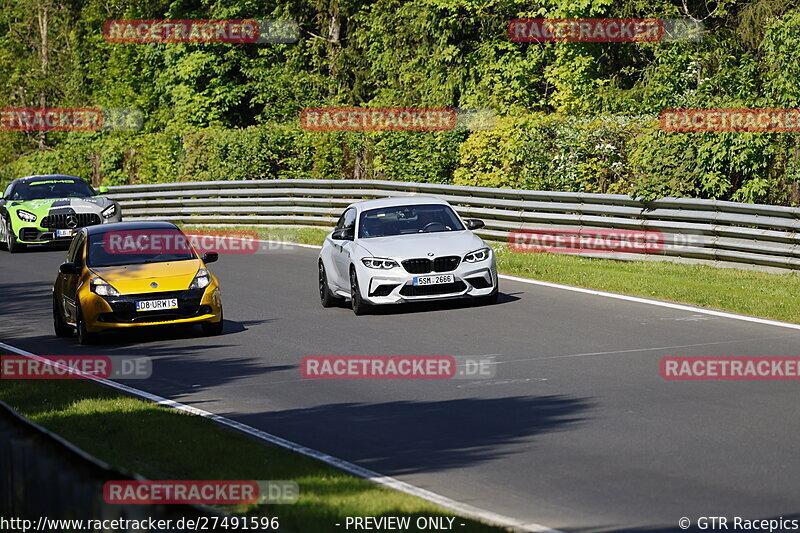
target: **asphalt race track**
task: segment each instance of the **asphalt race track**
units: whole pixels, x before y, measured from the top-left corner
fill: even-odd
[[[210,267],[222,283],[226,322],[224,335],[205,339],[193,326],[111,334],[86,351],[72,339],[57,339],[51,330],[51,288],[64,251],[38,251],[12,255],[0,251],[0,341],[43,355],[91,354],[151,356],[154,361],[153,378],[128,384],[234,419],[471,505],[561,530],[610,530],[643,531],[675,527],[682,516],[741,516],[748,519],[797,516],[800,511],[800,414],[796,381],[665,381],[659,375],[659,360],[666,356],[797,356],[800,331],[517,282],[502,281],[500,304],[484,308],[463,303],[392,308],[373,316],[356,317],[348,307],[323,310],[318,301],[315,250],[298,248],[269,255],[226,255]],[[298,365],[304,355],[495,355],[497,374],[492,380],[304,380]]]

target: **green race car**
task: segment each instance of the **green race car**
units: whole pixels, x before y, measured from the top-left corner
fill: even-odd
[[[38,175],[16,179],[7,187],[0,202],[0,243],[11,253],[22,250],[28,245],[70,242],[76,229],[87,226],[121,221],[121,210],[118,203],[97,193],[87,182],[78,177],[63,175]],[[100,192],[106,192],[101,187]]]

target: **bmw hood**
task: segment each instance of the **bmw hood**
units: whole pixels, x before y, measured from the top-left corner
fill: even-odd
[[[423,257],[436,257],[452,255],[462,256],[467,253],[487,246],[484,242],[469,230],[449,232],[423,233],[395,236],[359,239],[358,244],[371,255],[375,257],[384,257],[402,260]]]

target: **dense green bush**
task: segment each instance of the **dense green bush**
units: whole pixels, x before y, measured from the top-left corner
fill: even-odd
[[[800,201],[800,135],[783,133],[684,134],[659,132],[656,116],[667,107],[800,107],[800,8],[785,0],[720,0],[707,5],[660,0],[544,0],[534,6],[520,0],[356,0],[346,2],[294,0],[100,0],[44,2],[31,9],[28,0],[8,0],[0,14],[0,107],[65,106],[139,107],[146,118],[141,132],[91,133],[1,133],[0,138],[0,183],[30,173],[61,172],[82,175],[96,184],[150,183],[168,181],[286,178],[379,179],[609,193],[620,192],[645,197],[684,196],[797,205]],[[108,43],[102,36],[102,25],[108,18],[218,18],[291,19],[299,22],[301,39],[296,44],[184,44],[136,45]],[[703,18],[704,34],[699,42],[579,43],[517,43],[507,38],[507,21],[519,17],[689,17]],[[469,132],[305,132],[296,123],[303,107],[338,106],[428,106],[493,109],[500,118],[494,130]],[[42,58],[42,50],[58,50],[57,57]]]
[[[797,204],[800,199],[800,146],[797,135],[745,133],[667,133],[660,130],[656,118],[611,116],[587,120],[553,114],[535,113],[500,119],[492,130],[469,132],[307,132],[292,124],[267,124],[240,129],[204,128],[178,134],[158,133],[72,136],[55,150],[33,152],[0,168],[2,182],[24,175],[39,173],[67,173],[83,176],[96,184],[110,185],[186,181],[268,179],[381,179],[479,186],[627,194],[648,199],[669,196],[730,199],[735,201]]]
[[[181,151],[176,162],[179,181],[228,180],[290,178],[300,178],[307,177],[312,168],[311,141],[304,133],[295,127],[284,125],[264,125],[235,130],[218,128],[197,130],[183,135]]]
[[[495,187],[509,187],[542,190],[561,190],[608,193],[627,192],[629,175],[626,164],[629,143],[641,128],[642,120],[623,117],[607,117],[585,120],[550,114],[534,114],[515,118],[508,118],[500,121],[497,128],[490,131],[473,133],[461,148],[461,164],[455,173],[455,184]]]

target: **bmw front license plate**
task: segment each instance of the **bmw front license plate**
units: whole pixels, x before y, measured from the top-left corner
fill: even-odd
[[[58,229],[60,230],[56,230],[56,236],[59,237],[69,237],[73,236],[73,230],[71,229]]]
[[[169,309],[178,309],[178,301],[176,297],[171,299],[153,300],[136,301],[136,311],[151,311]]]
[[[444,284],[454,283],[454,277],[451,273],[447,275],[442,275],[422,276],[413,278],[413,285],[418,286],[422,286]]]

